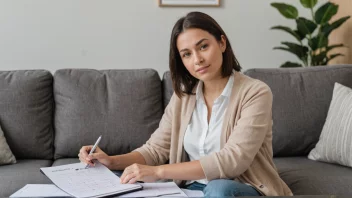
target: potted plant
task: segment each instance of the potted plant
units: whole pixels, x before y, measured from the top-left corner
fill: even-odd
[[[317,4],[317,0],[300,0],[301,5],[306,8],[310,9],[312,17],[312,19],[309,19],[299,16],[298,10],[294,6],[283,3],[271,3],[271,5],[279,11],[282,15],[288,19],[295,20],[296,24],[295,30],[285,26],[275,26],[270,29],[284,31],[295,37],[298,42],[297,43],[289,42],[280,42],[284,46],[275,47],[273,48],[290,52],[296,55],[302,63],[296,63],[287,61],[280,66],[283,67],[301,67],[325,65],[331,60],[339,56],[344,56],[341,53],[329,54],[329,51],[335,48],[346,47],[342,44],[329,45],[329,40],[328,38],[331,32],[342,25],[351,16],[346,16],[331,22],[328,21],[338,12],[338,5],[328,2],[318,8],[314,11],[313,7]]]

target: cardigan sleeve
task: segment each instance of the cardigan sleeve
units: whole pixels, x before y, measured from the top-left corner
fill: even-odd
[[[145,160],[147,165],[153,166],[158,165],[165,164],[169,158],[171,139],[171,133],[173,104],[177,95],[173,94],[168,105],[167,106],[160,122],[159,121],[159,126],[146,143],[141,147],[133,151],[139,152],[143,156]]]
[[[272,94],[270,88],[265,83],[256,80],[254,84],[248,89],[242,90],[246,93],[238,93],[244,95],[239,108],[241,108],[240,113],[240,117],[235,125],[229,138],[223,148],[218,152],[213,153],[207,156],[200,158],[200,162],[206,177],[208,181],[215,179],[233,179],[237,177],[247,170],[251,164],[254,158],[257,154],[263,143],[266,135],[270,132],[271,134],[272,122]]]

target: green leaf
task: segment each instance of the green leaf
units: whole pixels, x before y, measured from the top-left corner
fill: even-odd
[[[316,11],[315,16],[315,20],[317,23],[322,25],[322,24],[326,23],[336,14],[338,9],[338,5],[337,5],[333,3],[328,2],[322,6]]]
[[[313,21],[306,19],[302,17],[298,17],[300,18],[296,19],[297,27],[298,30],[301,34],[302,35],[312,34],[317,27],[317,26]]]
[[[342,44],[334,44],[336,45],[331,45],[326,48],[326,52],[328,52],[333,49],[335,48],[342,47],[347,47]]]
[[[279,67],[284,68],[298,67],[302,67],[302,65],[298,63],[295,63],[287,61],[287,62],[284,63]]]
[[[316,55],[312,55],[311,66],[324,65],[325,65],[324,63],[326,62],[327,58],[327,52],[325,51],[322,52]]]
[[[307,60],[308,47],[302,46],[298,44],[287,42],[282,42],[282,44],[287,46],[289,48],[281,47],[274,47],[274,49],[278,49],[290,52],[294,54],[300,59],[304,62],[308,61]]]
[[[312,56],[311,64],[312,66],[321,65],[326,65],[330,59],[329,59],[327,55],[329,51],[335,48],[342,47],[346,47],[342,44],[337,44],[333,45],[327,46],[325,51],[321,51],[319,54],[313,55]],[[332,55],[331,54],[331,59],[336,57]]]
[[[325,36],[324,33],[319,33],[318,35],[309,40],[308,39],[308,44],[311,48],[314,51],[320,48],[322,48],[327,47],[328,43],[328,37]]]
[[[301,36],[299,32],[296,29],[295,31],[288,27],[282,26],[275,26],[270,29],[272,29],[281,30],[286,32],[290,34],[295,37],[298,41],[301,41],[304,37],[305,36]]]
[[[316,5],[317,1],[318,0],[300,0],[301,4],[306,8],[312,8]]]
[[[288,4],[282,3],[271,3],[271,6],[277,8],[280,13],[285,17],[289,19],[296,19],[298,16],[298,10],[293,6]]]
[[[300,38],[300,40],[303,40],[305,37],[305,35],[301,34],[298,30],[294,30],[296,34],[298,34]]]
[[[328,62],[333,59],[340,56],[345,56],[343,54],[339,53],[335,54],[330,55],[327,61]]]
[[[335,29],[341,26],[344,22],[350,18],[350,16],[345,16],[347,17],[343,17],[331,23],[332,24],[327,23],[323,25],[322,24],[322,28],[321,31],[325,33],[326,36],[330,36],[328,35]]]

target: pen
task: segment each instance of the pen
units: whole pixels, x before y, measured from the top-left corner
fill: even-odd
[[[95,150],[99,143],[101,139],[101,134],[95,143],[93,147],[90,151],[89,155],[93,153],[94,153]],[[87,164],[85,168],[88,168],[89,166],[89,164]]]

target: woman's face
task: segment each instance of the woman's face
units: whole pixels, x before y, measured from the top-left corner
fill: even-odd
[[[191,75],[200,80],[205,81],[210,81],[216,79],[221,78],[221,70],[223,59],[222,54],[226,48],[226,41],[224,36],[221,36],[221,41],[217,41],[214,36],[207,32],[201,29],[193,28],[192,29],[188,29],[180,34],[177,39],[176,45],[181,57],[183,63]]]

